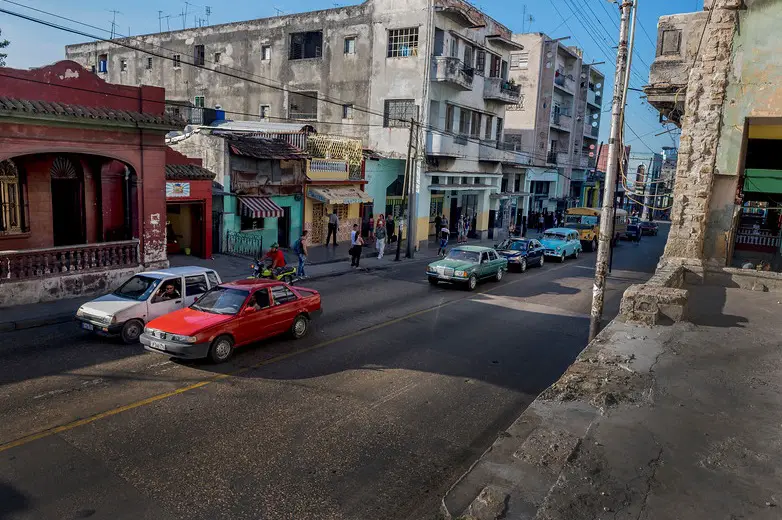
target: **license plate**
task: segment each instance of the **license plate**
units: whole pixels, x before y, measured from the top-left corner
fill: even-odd
[[[165,345],[164,343],[156,341],[152,341],[151,340],[150,345],[153,349],[156,349],[164,351],[166,350]]]
[[[81,323],[83,329],[91,331],[95,328],[94,327],[92,324],[84,322]]]

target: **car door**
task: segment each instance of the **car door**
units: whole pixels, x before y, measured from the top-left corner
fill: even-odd
[[[542,255],[543,251],[542,247],[538,241],[534,240],[529,240],[527,247],[527,259],[528,265],[533,265],[539,262]]]
[[[153,319],[172,312],[181,308],[183,303],[183,289],[181,277],[171,277],[163,280],[152,293],[147,303],[148,310],[147,317],[147,322]],[[169,298],[162,296],[165,290],[168,285],[172,285],[177,296],[173,298]]]
[[[484,251],[480,253],[479,276],[483,278],[491,275],[492,270],[492,266],[490,261],[488,251]]]
[[[271,301],[268,289],[264,287],[252,292],[239,313],[232,327],[232,332],[235,340],[235,344],[239,345],[258,341],[269,336]],[[248,311],[247,309],[251,307],[255,308],[257,305],[257,310]]]
[[[191,306],[199,296],[208,290],[207,280],[206,279],[205,274],[201,273],[201,274],[185,276],[184,278],[185,282],[185,291],[184,306]]]
[[[571,236],[571,240],[573,255],[576,251],[580,251],[581,247],[580,238],[578,234],[579,233],[572,233]]]
[[[269,326],[270,334],[278,334],[283,333],[290,329],[294,319],[298,314],[300,310],[299,299],[292,291],[285,286],[281,285],[271,287],[272,305],[270,309]]]
[[[490,264],[492,267],[490,274],[493,275],[500,269],[502,269],[503,262],[500,256],[496,253],[497,252],[493,250],[488,252],[489,256]]]

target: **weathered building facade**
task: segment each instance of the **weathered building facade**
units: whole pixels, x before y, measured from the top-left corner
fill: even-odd
[[[513,148],[529,155],[534,165],[527,172],[527,191],[532,193],[532,211],[546,211],[551,212],[586,203],[582,189],[596,187],[595,181],[586,179],[588,171],[595,166],[598,149],[604,76],[591,64],[583,63],[581,51],[541,33],[514,34],[513,39],[523,45],[524,51],[511,52],[510,77],[521,87],[521,102],[507,108],[506,140]]]
[[[67,46],[67,55],[111,82],[130,85],[151,84],[165,87],[172,111],[185,107],[196,115],[201,107],[220,106],[228,118],[237,120],[306,121],[323,133],[356,137],[380,159],[367,162],[366,176],[375,214],[399,207],[385,199],[403,175],[410,134],[407,120],[414,119],[422,124],[413,139],[417,144],[417,239],[426,240],[435,211],[446,211],[452,216],[471,214],[481,235],[487,234],[491,211],[497,212],[501,200],[490,196],[502,190],[503,164],[522,166],[529,162],[525,155],[503,151],[505,105],[519,104],[519,90],[508,78],[510,51],[521,50],[508,29],[462,0],[370,0],[355,6],[135,37],[122,42],[132,49],[104,41]]]

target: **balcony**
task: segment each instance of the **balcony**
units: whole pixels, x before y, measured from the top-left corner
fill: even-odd
[[[568,113],[562,112],[552,112],[551,117],[551,124],[561,130],[565,131],[570,132],[572,127],[572,117]]]
[[[459,58],[444,56],[433,56],[431,66],[431,81],[446,83],[460,90],[472,90],[474,72],[473,69],[465,67],[463,63]]]
[[[315,181],[344,181],[349,180],[349,167],[348,162],[343,160],[323,159],[316,158],[307,160],[306,174],[309,179]]]
[[[573,95],[575,91],[575,81],[570,77],[566,74],[564,70],[557,70],[555,74],[554,85],[563,91],[569,94]]]
[[[139,240],[130,240],[82,245],[66,246],[43,249],[11,251],[0,251],[0,283],[54,277],[63,275],[102,271],[139,266]]]
[[[474,157],[478,155],[479,145],[475,140],[466,138],[466,136],[445,134],[438,132],[427,132],[426,151],[427,155],[442,157]]]
[[[484,78],[484,99],[498,101],[510,104],[518,104],[520,100],[520,94],[521,86],[513,84],[500,78]]]
[[[557,152],[549,151],[547,154],[547,164],[560,165],[569,165],[570,161],[570,157],[568,153]]]
[[[489,162],[500,162],[509,165],[530,165],[532,161],[529,153],[522,153],[519,151],[514,151],[513,143],[508,143],[493,141],[481,141],[479,152],[479,160]]]
[[[592,105],[599,108],[602,106],[602,93],[587,89],[587,102]]]

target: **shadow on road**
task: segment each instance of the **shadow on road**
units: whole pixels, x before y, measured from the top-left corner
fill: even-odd
[[[724,314],[724,309],[727,299],[727,287],[704,285],[688,287],[689,292],[688,307],[688,313],[691,322],[697,325],[712,327],[732,328],[737,327],[745,327],[748,322],[747,318],[740,316]]]
[[[4,520],[14,518],[16,514],[31,509],[31,500],[25,495],[17,490],[12,486],[4,482],[0,481],[0,520]]]

